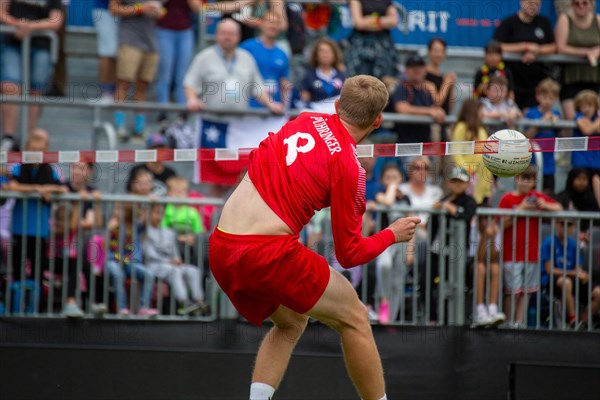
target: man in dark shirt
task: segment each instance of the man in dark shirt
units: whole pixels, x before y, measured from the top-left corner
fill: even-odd
[[[520,62],[506,62],[507,66],[513,73],[515,98],[517,105],[525,112],[529,108],[537,105],[535,97],[535,89],[539,82],[548,77],[544,64],[536,61],[538,56],[555,53],[556,49],[555,40],[552,26],[548,18],[539,15],[541,0],[520,0],[521,8],[518,13],[503,20],[494,33],[494,40],[501,42],[503,53],[518,53],[522,55]]]
[[[24,38],[39,31],[48,30],[57,31],[63,23],[64,19],[61,0],[42,0],[38,1],[11,0],[0,2],[0,23],[14,27],[16,30],[15,34],[3,34],[0,46],[0,92],[6,95],[20,95],[25,77],[23,77],[21,68],[22,62],[21,43]],[[30,56],[31,62],[29,95],[36,96],[44,92],[51,76],[53,67],[50,58],[50,43],[49,39],[41,37],[32,38]],[[14,104],[2,104],[0,111],[4,135],[2,139],[1,150],[6,151],[16,150],[16,130],[19,117],[18,106]],[[29,106],[29,129],[35,128],[39,116],[40,106]]]
[[[435,106],[431,93],[426,90],[424,85],[426,72],[425,62],[421,56],[413,55],[407,59],[405,66],[405,78],[398,86],[392,97],[392,102],[396,112],[402,114],[428,116],[432,117],[436,123],[443,123],[446,118],[446,112],[440,107]],[[431,129],[430,124],[416,124],[396,123],[394,129],[397,134],[397,143],[408,143],[431,142]]]

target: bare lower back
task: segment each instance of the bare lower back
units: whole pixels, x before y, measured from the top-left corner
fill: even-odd
[[[227,201],[223,209],[218,225],[224,231],[234,234],[282,235],[287,234],[293,234],[292,230],[275,214],[262,198],[249,178],[248,173],[244,178]]]

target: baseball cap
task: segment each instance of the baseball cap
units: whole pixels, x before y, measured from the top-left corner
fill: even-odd
[[[424,66],[426,66],[424,58],[417,54],[414,54],[409,57],[408,58],[405,63],[405,67]]]
[[[468,173],[467,172],[464,168],[454,167],[456,168],[452,168],[448,176],[448,179],[451,180],[456,179],[465,182],[469,182],[470,178]]]
[[[149,148],[166,146],[167,142],[166,138],[162,135],[158,133],[154,133],[156,134],[153,134],[149,137],[148,138],[146,142],[146,146]]]

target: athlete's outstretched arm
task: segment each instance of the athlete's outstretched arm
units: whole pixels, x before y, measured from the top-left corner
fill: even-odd
[[[331,207],[332,229],[337,260],[345,268],[349,268],[366,263],[380,254],[388,247],[396,241],[395,233],[388,228],[367,238],[362,237],[362,217],[366,208],[364,193],[365,178],[364,171],[356,166],[352,165],[347,168],[343,168],[336,181],[332,182],[331,199]]]

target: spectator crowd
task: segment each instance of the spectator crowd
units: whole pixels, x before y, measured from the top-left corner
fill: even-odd
[[[135,110],[132,125],[125,110],[114,111],[114,124],[121,140],[145,141],[147,149],[241,147],[233,132],[264,123],[223,114],[227,111],[262,110],[278,123],[288,108],[330,113],[346,78],[363,73],[379,77],[389,89],[388,113],[431,117],[429,123],[388,122],[369,138],[376,143],[406,143],[483,141],[499,126],[522,129],[527,138],[600,137],[600,19],[594,0],[572,0],[553,27],[547,17],[540,14],[541,0],[521,0],[519,9],[500,23],[484,50],[484,63],[473,71],[472,92],[465,100],[456,95],[458,75],[444,67],[449,45],[439,36],[426,43],[427,57],[414,53],[400,63],[390,31],[399,25],[399,13],[392,1],[349,0],[354,32],[341,44],[326,36],[340,5],[257,0],[206,2],[199,0],[96,0],[94,21],[98,38],[99,86],[105,99],[118,103],[155,101],[185,105],[187,111],[173,116],[163,112],[151,123],[143,110]],[[464,254],[475,255],[468,267],[476,277],[473,324],[487,326],[508,320],[515,326],[525,325],[532,292],[548,291],[567,303],[565,321],[574,328],[587,320],[587,305],[597,320],[600,307],[600,281],[591,278],[582,261],[594,256],[592,268],[598,269],[598,224],[587,220],[528,218],[475,218],[478,207],[549,213],[564,210],[600,212],[600,151],[575,151],[567,162],[549,151],[513,181],[515,186],[502,195],[501,183],[484,168],[481,155],[458,155],[442,157],[360,158],[367,175],[365,233],[372,233],[383,226],[373,211],[380,210],[389,222],[409,212],[384,209],[401,205],[434,210],[434,214],[418,211],[422,221],[413,243],[392,246],[373,263],[375,287],[369,290],[373,317],[383,323],[397,320],[402,301],[398,287],[411,280],[431,287],[431,301],[436,305],[449,256],[442,245],[450,242],[450,221],[465,221]],[[62,275],[67,276],[63,312],[68,317],[82,317],[84,305],[88,311],[151,316],[161,313],[206,313],[202,246],[205,233],[213,230],[212,208],[186,206],[179,199],[203,197],[202,192],[225,197],[240,171],[225,183],[216,176],[205,178],[199,192],[162,161],[135,165],[123,190],[133,196],[175,199],[174,204],[119,202],[108,205],[89,181],[95,166],[81,163],[71,165],[67,174],[48,164],[18,165],[2,168],[2,190],[40,194],[42,201],[19,199],[2,204],[2,262],[6,279],[0,283],[0,303],[14,289],[3,283],[30,282],[34,294]],[[62,29],[67,12],[62,0],[40,1],[4,0],[0,2],[0,24],[14,27],[14,33],[3,34],[0,55],[0,90],[3,95],[19,95],[23,89],[21,40],[37,31]],[[48,39],[36,35],[31,43],[30,96],[44,94],[55,80]],[[223,16],[216,26],[215,43],[195,54],[195,16],[216,11]],[[2,151],[18,150],[18,107],[2,103]],[[47,151],[51,136],[38,126],[39,106],[30,106],[26,151]],[[521,119],[544,121],[575,120],[574,130],[521,125]],[[578,57],[580,62],[550,67],[543,59],[552,53]],[[325,218],[321,215],[309,228],[308,245],[318,246]],[[415,264],[424,269],[426,257],[432,258],[430,279],[414,276]],[[80,193],[79,201],[51,201],[54,193]],[[556,177],[561,169],[568,178],[565,187],[558,187]],[[433,307],[429,321],[438,323],[437,307]],[[46,293],[41,301],[49,310],[53,307]],[[447,125],[447,117],[457,115],[456,124]],[[541,179],[541,192],[536,190],[536,179]],[[576,285],[585,285],[586,291],[575,291]],[[268,133],[260,131],[256,143]],[[503,249],[496,248],[501,236]]]

